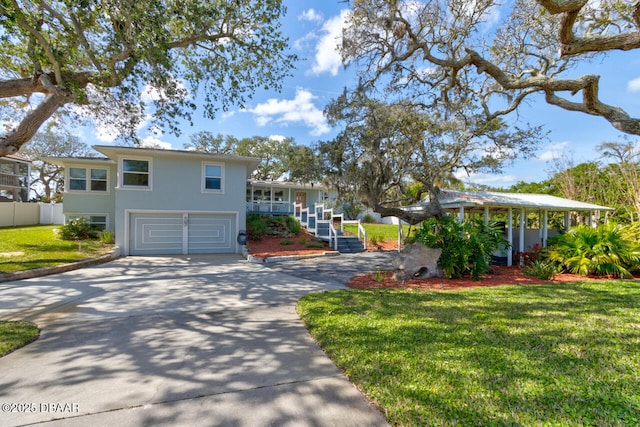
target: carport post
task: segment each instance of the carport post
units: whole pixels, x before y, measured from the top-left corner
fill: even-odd
[[[507,235],[507,239],[509,243],[511,248],[513,248],[513,214],[512,209],[510,206],[508,209],[508,214]],[[511,249],[507,251],[507,266],[512,266],[513,264],[512,253],[513,252]]]

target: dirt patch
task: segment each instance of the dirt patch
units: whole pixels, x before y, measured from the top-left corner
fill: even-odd
[[[493,273],[482,277],[481,280],[475,281],[468,277],[457,279],[430,278],[426,279],[410,279],[403,281],[394,279],[392,272],[382,272],[359,275],[351,279],[347,286],[351,288],[360,289],[383,288],[445,290],[450,290],[480,287],[485,287],[509,285],[528,285],[546,283],[559,283],[595,280],[603,280],[603,277],[586,277],[574,274],[559,274],[553,280],[547,281],[524,275],[519,266],[507,267],[494,266]]]
[[[22,256],[24,255],[24,252],[0,252],[0,258],[9,258],[13,257]]]

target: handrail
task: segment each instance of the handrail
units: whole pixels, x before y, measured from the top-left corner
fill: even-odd
[[[329,221],[329,244],[331,245],[332,240],[333,242],[333,247],[337,252],[338,248],[338,241],[337,232],[333,225],[333,221]]]
[[[358,231],[357,235],[358,239],[363,241],[363,246],[366,251],[367,245],[366,231],[362,224],[360,220],[345,220],[341,222],[344,224],[357,224],[358,226]]]

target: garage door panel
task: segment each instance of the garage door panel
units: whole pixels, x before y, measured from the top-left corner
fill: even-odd
[[[234,252],[235,220],[235,216],[222,214],[189,214],[188,241],[188,253],[225,253]]]
[[[183,234],[182,215],[170,214],[134,214],[131,216],[130,231],[130,246],[129,253],[133,255],[176,254],[181,254],[183,251]]]

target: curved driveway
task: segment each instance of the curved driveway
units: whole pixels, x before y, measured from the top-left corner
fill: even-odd
[[[118,425],[227,426],[365,426],[387,425],[382,416],[346,379],[313,341],[295,313],[295,303],[303,294],[342,287],[338,282],[323,283],[285,274],[277,269],[249,263],[239,256],[187,256],[181,257],[126,257],[102,265],[44,277],[0,284],[0,319],[25,318],[35,321],[43,329],[39,340],[0,359],[0,426],[32,424],[82,426]]]

